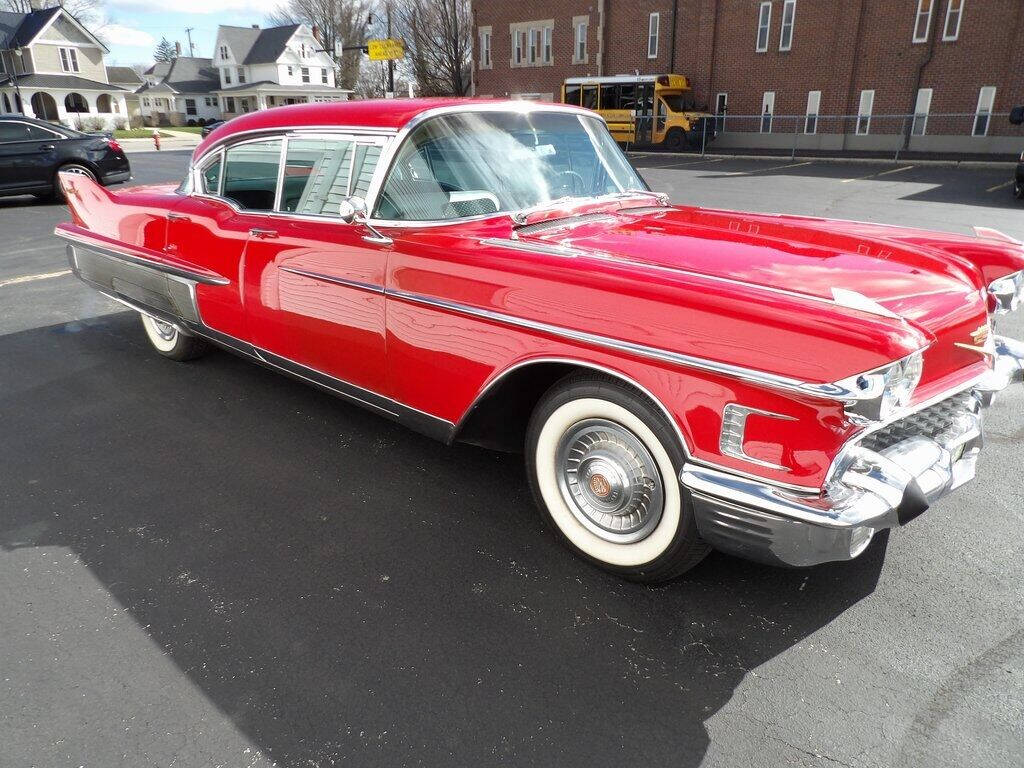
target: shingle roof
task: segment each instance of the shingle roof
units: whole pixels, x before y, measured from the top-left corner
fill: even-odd
[[[178,57],[169,62],[159,62],[146,72],[161,77],[161,81],[156,86],[145,85],[138,92],[150,91],[188,93],[209,93],[218,88],[220,84],[219,75],[210,58],[190,57]]]
[[[227,43],[237,63],[245,64],[273,63],[277,60],[300,25],[294,24],[264,29],[221,25],[218,34]]]
[[[72,75],[32,74],[25,75],[0,77],[0,85],[15,80],[20,87],[33,87],[78,90],[107,91],[124,91],[126,90],[117,86]]]
[[[23,13],[0,12],[0,48],[7,49],[24,46],[31,42],[53,17],[62,10],[58,5],[54,7]]]
[[[172,62],[169,61],[165,62],[156,62],[144,72],[147,75],[153,75],[158,78],[163,78],[168,74]]]
[[[116,83],[143,83],[142,79],[135,70],[130,67],[107,66],[106,71],[109,82]]]

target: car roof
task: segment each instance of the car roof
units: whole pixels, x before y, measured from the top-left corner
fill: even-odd
[[[433,110],[464,107],[467,111],[485,104],[487,109],[500,109],[505,104],[510,111],[535,108],[562,109],[579,112],[580,108],[550,103],[539,103],[517,100],[493,100],[462,98],[416,98],[412,99],[385,99],[316,103],[277,107],[236,116],[227,122],[228,128],[219,131],[216,137],[209,137],[196,148],[194,157],[200,157],[209,147],[223,142],[236,134],[287,128],[338,127],[352,127],[393,131],[400,130],[416,117]]]

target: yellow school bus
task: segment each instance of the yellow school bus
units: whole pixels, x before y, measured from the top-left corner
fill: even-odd
[[[597,111],[605,120],[614,138],[621,143],[658,144],[675,151],[700,147],[714,138],[715,123],[712,114],[696,109],[690,84],[686,76],[673,74],[657,75],[619,75],[607,77],[578,77],[566,79],[562,86],[561,101]]]

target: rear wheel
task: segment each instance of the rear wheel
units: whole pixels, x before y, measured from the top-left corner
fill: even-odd
[[[682,151],[688,147],[688,141],[685,133],[682,129],[674,128],[668,132],[664,141],[664,145],[667,150],[677,152]]]
[[[1014,196],[1018,199],[1024,199],[1024,184],[1019,180],[1015,180],[1013,187]]]
[[[684,457],[676,436],[663,415],[646,398],[609,377],[586,374],[571,377],[556,385],[541,399],[530,421],[526,445],[527,471],[534,497],[545,519],[573,551],[610,572],[637,581],[658,582],[670,579],[695,566],[710,551],[697,532],[692,508],[677,479]]]
[[[150,342],[158,353],[170,359],[178,361],[187,361],[200,356],[207,351],[208,345],[205,341],[194,336],[186,335],[170,324],[156,319],[148,315],[142,314],[141,318],[143,327]]]

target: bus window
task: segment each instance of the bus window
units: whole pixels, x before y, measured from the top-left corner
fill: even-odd
[[[637,103],[636,110],[643,114],[650,114],[653,109],[653,86],[650,84],[644,84],[637,87]]]
[[[664,93],[660,94],[669,108],[673,112],[685,112],[694,110],[694,100],[692,94],[688,92],[680,93]]]
[[[605,84],[600,86],[601,95],[600,106],[601,110],[609,110],[620,109],[617,91],[617,87],[613,84]]]
[[[637,86],[630,84],[624,84],[619,86],[619,109],[630,110],[634,110],[637,108],[636,103],[636,96]]]
[[[598,85],[583,85],[582,104],[583,107],[589,109],[597,109],[598,102],[597,98],[598,94]]]
[[[566,84],[564,90],[564,103],[578,106],[581,102],[581,87],[578,85],[570,85]]]

